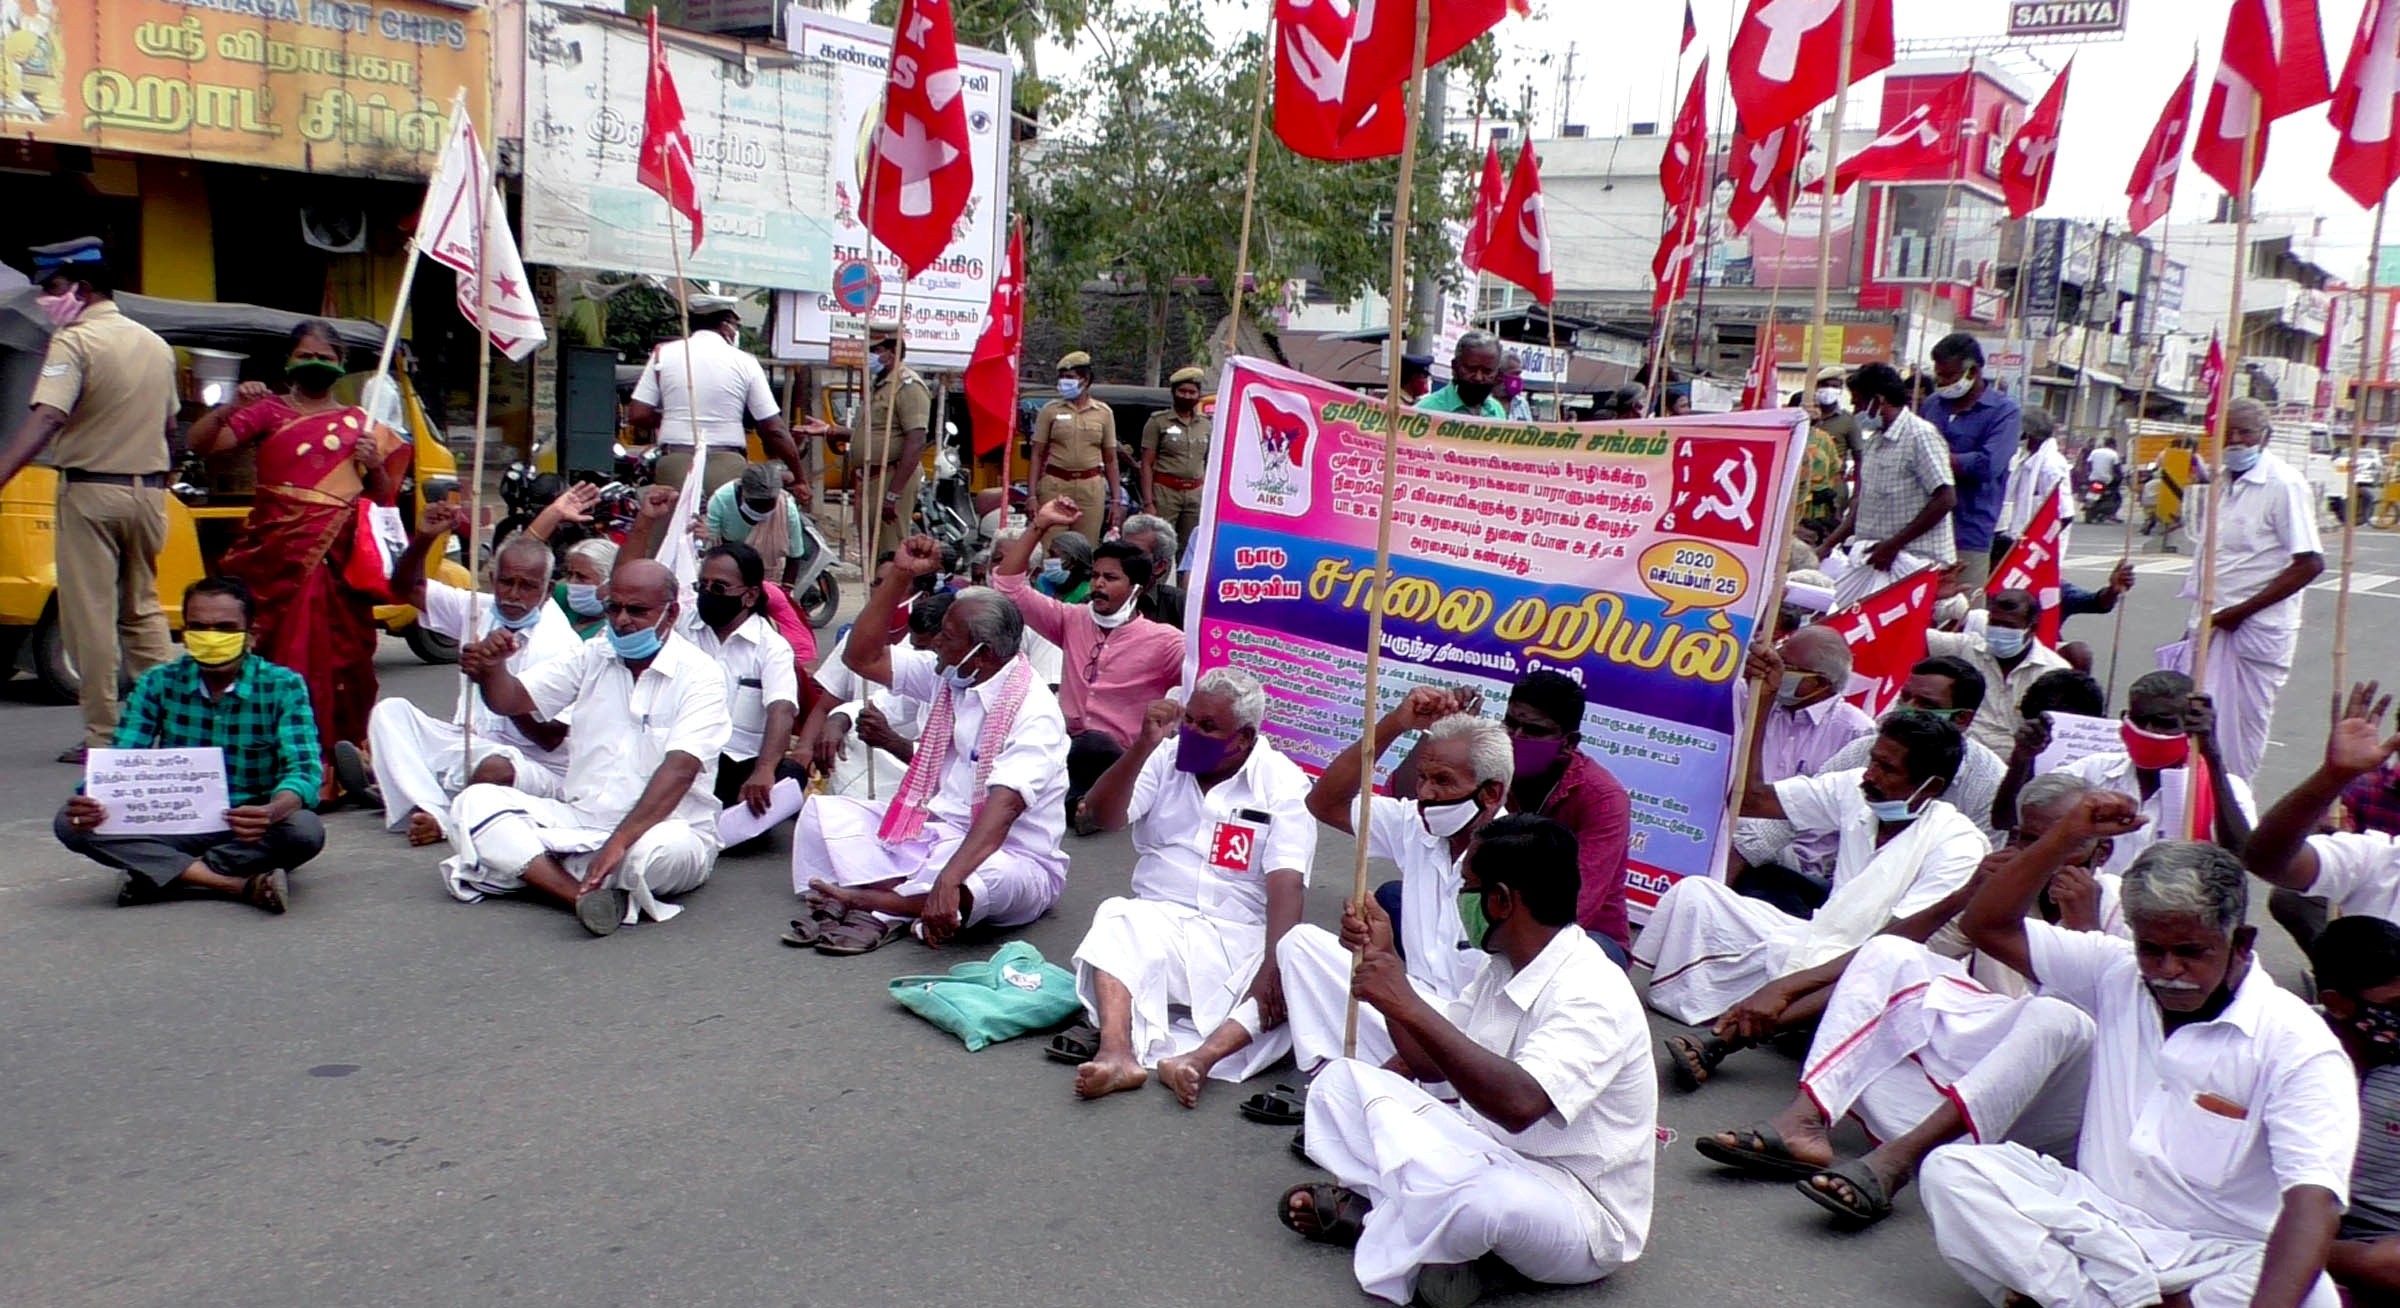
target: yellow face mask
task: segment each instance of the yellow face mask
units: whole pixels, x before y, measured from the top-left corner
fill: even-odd
[[[220,667],[239,659],[246,651],[247,633],[188,630],[183,634],[183,643],[187,653],[197,662],[207,667]]]

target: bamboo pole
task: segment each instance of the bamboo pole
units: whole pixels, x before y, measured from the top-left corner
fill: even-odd
[[[2351,485],[2343,488],[2345,512],[2342,528],[2342,558],[2336,610],[2333,656],[2333,684],[2338,695],[2347,687],[2348,634],[2354,569],[2357,521],[2364,506],[2358,503],[2358,476],[2366,424],[2366,397],[2371,393],[2361,386],[2354,409],[2349,455]],[[2365,364],[2364,333],[2373,329],[2379,266],[2389,196],[2376,207],[2364,292],[2365,310],[2362,316],[2362,370]],[[2383,332],[2378,352],[2378,378],[2388,364],[2389,332]]]
[[[1826,144],[1826,172],[1821,184],[1818,266],[1810,335],[1803,352],[1809,356],[1806,367],[1812,372],[1821,366],[1816,356],[1821,352],[1828,319],[1832,255],[1831,234],[1843,126],[1853,68],[1853,46],[1856,32],[1857,0],[1842,0],[1842,34],[1837,63],[1837,86]]]
[[[1242,216],[1234,281],[1231,287],[1225,357],[1231,358],[1239,350],[1239,334],[1249,268],[1257,179],[1262,147],[1269,78],[1276,59],[1279,34],[1275,6],[1269,6],[1267,35],[1255,84],[1251,137],[1245,173]],[[1390,381],[1397,386],[1397,374]]]
[[[1387,332],[1386,353],[1391,385],[1386,388],[1381,500],[1377,517],[1377,548],[1369,614],[1363,696],[1362,764],[1351,903],[1362,916],[1370,900],[1368,873],[1374,794],[1373,774],[1377,756],[1376,728],[1380,715],[1381,638],[1391,550],[1392,507],[1395,500],[1401,407],[1399,380],[1404,344],[1397,324],[1408,295],[1407,235],[1415,174],[1432,0],[1417,0],[1410,82],[1405,105],[1406,120],[1394,212],[1389,303],[1394,327]],[[1344,1057],[1356,1054],[1359,1003],[1353,990],[1345,1007]]]
[[[486,207],[496,195],[495,148],[477,132],[477,143],[482,169],[482,185],[475,187],[477,311],[479,335],[478,372],[464,561],[472,588],[481,589],[478,552],[481,531],[480,508],[485,465],[491,374],[490,283],[488,274],[489,218]],[[463,710],[461,714],[462,770],[471,775],[475,768],[473,707],[480,701],[480,692],[465,672],[462,659],[460,677]],[[422,223],[416,236],[412,236],[410,261],[404,273],[401,299],[388,332],[377,376],[382,378],[396,344],[400,309],[405,309],[408,286],[416,265],[417,239],[422,236]],[[466,642],[472,644],[481,638],[480,604],[470,604],[467,612]],[[481,93],[484,126],[492,124],[492,78],[487,78]],[[464,112],[463,94],[457,107]]]
[[[2136,528],[2141,512],[2138,494],[2128,504],[2124,491],[2138,438],[2129,423],[2127,449],[2120,452],[2118,471],[2120,510],[2124,515],[2124,531],[2120,563],[2129,562],[2133,554]],[[2113,702],[2123,638],[2127,603],[2120,595],[2115,611],[2107,685],[2104,694],[2104,705]],[[2134,421],[2146,421],[2147,408],[2157,376],[2156,345],[2145,371]],[[2162,269],[2169,263],[2172,228],[2171,218],[2162,235],[2159,257]],[[2166,334],[2163,330],[2157,334],[2162,345]]]
[[[2205,691],[2214,623],[2217,576],[2217,548],[2226,477],[2221,461],[2233,398],[2233,381],[2240,373],[2243,337],[2243,301],[2253,203],[2260,120],[2265,110],[2258,94],[2253,91],[2243,147],[2238,217],[2230,286],[2228,326],[2223,377],[2226,397],[2206,438],[2205,456],[2210,475],[2201,555],[2197,632],[2193,641],[2191,678],[2195,691]],[[2196,823],[2200,799],[2198,786],[2188,786],[2182,828],[2188,837]]]

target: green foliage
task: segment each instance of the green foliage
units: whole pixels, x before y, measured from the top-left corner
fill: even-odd
[[[1037,52],[1040,41],[1050,39],[1072,46],[1094,16],[1107,8],[1111,0],[953,0],[952,9],[959,45],[1013,53],[1018,60],[1020,73],[1016,89],[1017,109],[1037,113],[1049,99],[1053,88],[1039,76]],[[869,19],[878,25],[891,26],[898,11],[898,0],[874,0]]]

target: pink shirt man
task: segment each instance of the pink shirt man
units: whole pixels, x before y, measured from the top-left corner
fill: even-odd
[[[1137,736],[1148,705],[1171,693],[1182,681],[1184,633],[1139,615],[1114,630],[1102,630],[1087,604],[1064,604],[1039,592],[1024,573],[994,573],[991,584],[1018,606],[1027,626],[1059,647],[1063,654],[1059,699],[1070,736],[1097,730],[1124,748]]]

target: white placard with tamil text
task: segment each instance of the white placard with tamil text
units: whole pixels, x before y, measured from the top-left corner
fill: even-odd
[[[2120,752],[2124,749],[2119,719],[2094,717],[2051,711],[2044,714],[2050,726],[2050,744],[2036,760],[2035,775],[2045,774],[2092,756]]]
[[[86,758],[85,795],[105,806],[106,818],[93,831],[104,836],[206,834],[227,830],[228,791],[222,750],[218,746],[174,749],[90,749]]]

